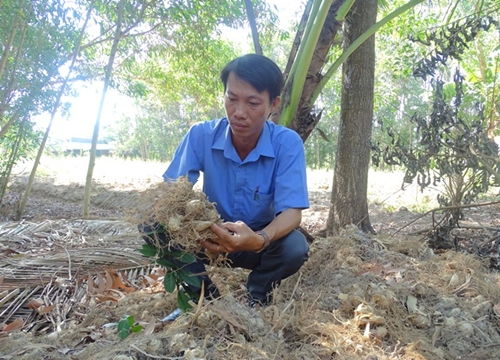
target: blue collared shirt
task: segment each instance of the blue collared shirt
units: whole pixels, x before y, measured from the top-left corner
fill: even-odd
[[[232,143],[230,126],[226,118],[221,119],[195,124],[186,135],[175,152],[173,159],[163,176],[166,182],[187,175],[190,182],[194,184],[199,179],[200,171],[204,173],[203,191],[211,202],[214,202],[223,220],[233,222],[241,220],[254,230],[264,227],[273,220],[276,215],[289,208],[309,208],[307,188],[305,159],[303,143],[297,133],[285,127],[266,121],[256,147],[248,155],[244,160],[240,159]]]

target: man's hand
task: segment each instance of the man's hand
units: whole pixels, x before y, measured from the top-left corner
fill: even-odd
[[[264,239],[256,233],[242,221],[235,222],[228,222],[224,223],[226,230],[215,224],[211,224],[211,229],[218,237],[201,243],[209,252],[221,252],[230,253],[238,251],[250,251],[254,252],[260,250],[264,244]]]

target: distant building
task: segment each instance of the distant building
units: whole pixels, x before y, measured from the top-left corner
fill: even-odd
[[[81,138],[73,137],[63,143],[62,147],[65,154],[70,155],[80,155],[85,152],[90,151],[91,147],[92,139],[88,138]],[[114,148],[114,146],[103,141],[98,141],[96,148],[96,156],[107,156],[111,154]]]

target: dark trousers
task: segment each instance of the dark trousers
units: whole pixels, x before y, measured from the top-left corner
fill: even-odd
[[[255,300],[263,303],[267,303],[271,300],[270,296],[274,287],[280,284],[282,280],[296,273],[308,258],[308,254],[309,246],[303,234],[294,229],[291,233],[280,239],[273,241],[268,248],[259,253],[243,251],[229,254],[228,257],[231,261],[231,266],[252,270],[249,275],[246,285],[251,297]],[[203,273],[205,269],[206,258],[202,255],[197,262],[186,265],[186,268],[193,273]]]

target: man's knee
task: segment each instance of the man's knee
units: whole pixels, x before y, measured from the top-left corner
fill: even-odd
[[[275,243],[279,248],[279,256],[284,275],[287,277],[298,271],[300,268],[308,258],[309,245],[304,235],[298,231],[294,230],[289,234]]]
[[[286,259],[293,260],[298,262],[302,261],[303,262],[307,260],[309,250],[309,246],[305,237],[302,233],[294,229],[290,234],[283,238],[283,242],[284,248]]]

